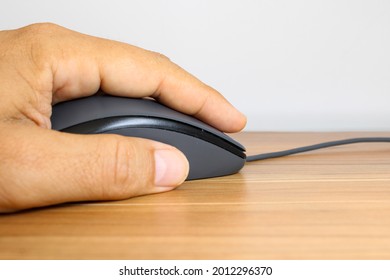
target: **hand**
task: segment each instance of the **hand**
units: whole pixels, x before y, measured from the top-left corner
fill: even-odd
[[[112,95],[135,97],[151,97],[174,109],[194,116],[223,131],[232,132],[241,130],[245,126],[246,118],[235,109],[215,90],[201,82],[160,54],[148,51],[126,44],[81,34],[53,24],[35,24],[20,29],[0,32],[0,213],[73,201],[126,199],[130,197],[172,190],[184,181],[188,172],[188,162],[182,153],[171,146],[148,140],[112,135],[74,135],[51,130],[50,120],[52,105],[62,101],[92,95],[100,89]]]

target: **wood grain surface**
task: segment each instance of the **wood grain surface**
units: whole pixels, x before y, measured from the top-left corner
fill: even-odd
[[[390,259],[390,144],[355,144],[320,150],[308,153],[247,164],[239,174],[218,178],[187,182],[175,191],[120,201],[107,202],[75,203],[27,211],[15,214],[0,215],[0,259]],[[265,133],[256,132],[232,135],[247,148],[247,155],[280,150],[327,141],[352,137],[373,136],[390,136],[390,133]]]

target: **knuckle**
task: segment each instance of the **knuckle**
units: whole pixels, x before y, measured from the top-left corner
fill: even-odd
[[[31,60],[36,64],[44,62],[48,53],[50,49],[48,46],[49,38],[55,34],[59,28],[55,25],[50,23],[37,23],[25,27],[21,29],[22,34],[21,43],[22,47],[24,47],[30,56]]]
[[[114,186],[121,186],[117,189],[121,190],[126,188],[121,187],[129,184],[135,176],[132,173],[131,162],[133,158],[128,143],[119,138],[116,138],[115,143],[113,147],[113,154],[112,158],[113,160],[110,168],[112,172]]]
[[[35,35],[45,35],[45,36],[61,29],[63,28],[58,25],[53,23],[48,22],[45,22],[41,23],[36,23],[26,26],[20,29],[22,30],[29,34]]]
[[[103,164],[103,171],[102,173],[106,179],[106,183],[102,185],[104,194],[104,196],[113,199],[121,199],[139,195],[141,190],[145,189],[148,182],[146,179],[148,173],[144,171],[143,161],[137,150],[136,145],[127,139],[119,136],[111,136],[108,141],[111,148],[109,154],[105,159],[105,164]]]
[[[65,37],[66,29],[58,25],[51,23],[37,23],[26,26],[18,30],[18,41],[19,45],[30,58],[33,63],[40,68],[47,66],[46,63],[48,63],[58,49],[60,48],[59,43],[61,39]]]
[[[151,51],[152,54],[155,62],[158,63],[164,63],[172,61],[170,59],[170,58],[163,54],[158,52]]]
[[[51,37],[58,36],[63,28],[57,25],[50,23],[34,23],[36,24],[29,25],[18,30],[18,36],[20,44],[24,47],[29,46],[33,52],[42,49],[43,46],[47,45]]]

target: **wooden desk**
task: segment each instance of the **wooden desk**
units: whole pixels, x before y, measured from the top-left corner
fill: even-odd
[[[0,216],[0,259],[7,259],[390,259],[390,144],[356,144],[321,150],[305,154],[247,164],[240,174],[219,178],[187,182],[177,190],[167,193],[140,197],[118,202],[78,203]],[[375,135],[390,136],[390,133],[243,133],[233,136],[246,146],[249,154],[273,151],[321,142],[351,137]]]

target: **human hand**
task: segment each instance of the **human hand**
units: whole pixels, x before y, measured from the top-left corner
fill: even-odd
[[[50,117],[53,104],[63,101],[92,95],[100,89],[113,95],[132,97],[151,97],[174,109],[196,117],[225,132],[237,132],[245,126],[246,118],[228,103],[218,92],[201,82],[160,54],[148,51],[126,44],[81,34],[53,24],[34,24],[18,30],[0,31],[0,213],[73,201],[102,200],[113,200],[172,190],[184,181],[188,172],[188,162],[180,151],[170,146],[149,140],[112,135],[75,135],[51,130]]]

